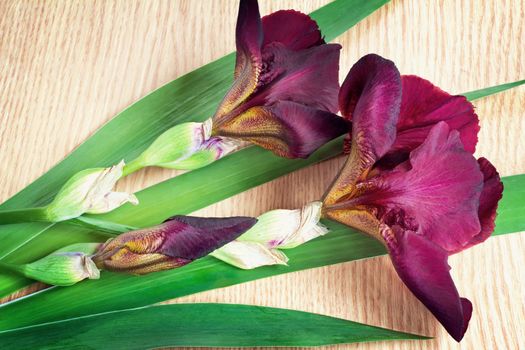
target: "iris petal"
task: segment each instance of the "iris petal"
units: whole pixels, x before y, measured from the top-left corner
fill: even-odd
[[[284,100],[291,101],[332,112],[338,112],[337,97],[339,89],[338,76],[341,45],[337,44],[326,44],[297,51],[290,50],[280,43],[271,43],[264,48],[263,57],[265,65],[261,74],[257,93],[250,100],[249,105],[260,105]]]
[[[341,118],[331,113],[292,102],[286,101],[282,101],[266,106],[259,106],[251,108],[226,125],[222,127],[221,135],[234,138],[240,138],[270,150],[280,156],[290,158],[305,158],[328,141],[342,134],[347,128],[346,122]]]
[[[486,158],[481,158],[477,160],[484,178],[483,189],[480,196],[478,213],[481,226],[481,230],[479,234],[473,236],[471,240],[459,250],[462,250],[482,242],[489,238],[495,227],[496,212],[499,200],[502,198],[503,186],[499,174],[493,165]]]
[[[451,95],[426,80],[416,76],[402,76],[403,94],[399,118],[397,126],[397,135],[396,140],[391,149],[381,162],[382,166],[391,167],[399,162],[407,159],[409,153],[423,142],[432,128],[440,121],[445,121],[452,130],[458,130],[462,143],[467,151],[474,153],[477,141],[477,135],[479,131],[479,121],[473,106],[464,96],[456,95]]]
[[[263,36],[262,25],[257,0],[241,0],[240,2],[236,30],[236,41],[237,51],[233,85],[225,96],[218,109],[214,118],[214,122],[218,123],[252,94],[255,90],[257,86],[262,65],[261,47]]]
[[[278,42],[283,44],[288,48],[292,50],[300,50],[315,46],[320,45],[325,43],[321,35],[321,33],[316,22],[307,15],[293,10],[282,10],[271,14],[262,18],[262,22],[264,35],[263,47],[272,42]],[[283,26],[286,26],[286,30],[284,30]]]
[[[460,297],[449,272],[450,268],[447,263],[448,253],[444,250],[426,238],[411,231],[404,231],[397,227],[393,227],[394,237],[387,239],[387,245],[392,262],[399,276],[416,297],[429,309],[455,340],[459,342],[462,338],[468,326],[472,311],[472,304],[466,299]]]
[[[475,159],[469,152],[465,151],[456,130],[451,131],[445,122],[439,122],[430,132],[425,142],[411,153],[408,167],[403,166],[370,181],[375,183],[375,189],[360,199],[381,208],[382,220],[391,225],[395,223],[417,231],[448,252],[452,252],[464,249],[474,236],[478,235],[481,229],[478,213],[479,200],[483,184],[483,176]]]
[[[364,177],[378,159],[386,153],[394,142],[396,134],[396,126],[401,100],[401,81],[399,72],[394,63],[373,53],[362,58],[352,67],[341,88],[339,95],[339,103],[341,112],[348,120],[352,120],[352,150],[347,162],[340,173],[330,191],[325,197],[325,203],[333,203],[355,190],[355,184],[359,179]]]

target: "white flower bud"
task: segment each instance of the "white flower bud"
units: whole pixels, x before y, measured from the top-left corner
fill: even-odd
[[[293,210],[275,210],[265,213],[258,217],[258,222],[249,230],[235,240],[215,251],[211,255],[234,266],[245,269],[250,269],[265,265],[286,264],[288,258],[277,249],[288,249],[296,247],[310,240],[328,233],[328,229],[320,223],[322,202],[311,202],[301,209]]]
[[[77,217],[85,213],[92,213],[92,214],[109,212],[127,202],[134,204],[138,204],[137,198],[132,194],[111,191],[117,182],[121,177],[124,164],[122,160],[118,165],[107,168],[96,168],[84,170],[76,174],[70,178],[58,193],[54,199],[46,208],[48,219],[55,222]]]
[[[241,241],[233,241],[209,254],[216,258],[236,267],[243,269],[253,269],[261,266],[270,265],[287,265],[288,257],[277,249],[269,249],[263,244],[255,242]]]

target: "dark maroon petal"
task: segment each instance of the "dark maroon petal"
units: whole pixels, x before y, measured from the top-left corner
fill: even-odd
[[[339,59],[341,46],[337,44],[327,44],[298,51],[289,50],[282,43],[274,43],[266,46],[263,52],[263,60],[264,64],[260,76],[258,89],[244,108],[269,104],[279,101],[291,101],[335,113],[338,109],[337,102],[337,96],[339,89],[338,73],[339,69]]]
[[[341,112],[345,118],[352,120],[352,136],[353,144],[363,156],[374,162],[388,151],[396,136],[396,126],[401,100],[401,83],[399,73],[393,62],[374,54],[370,54],[362,58],[352,67],[343,84],[339,93],[339,104]]]
[[[373,166],[375,162],[389,150],[396,137],[396,126],[401,100],[401,82],[400,75],[393,62],[374,54],[370,54],[362,58],[352,67],[345,80],[339,93],[339,106],[344,117],[352,121],[352,150],[348,161],[325,199],[328,202],[334,202],[352,191],[357,180],[361,177]]]
[[[397,128],[398,130],[396,141],[386,158],[406,158],[409,152],[416,148],[423,142],[433,126],[444,120],[452,130],[459,130],[460,138],[467,151],[474,153],[477,141],[477,135],[479,131],[479,121],[472,104],[463,96],[453,96],[435,86],[431,82],[416,76],[402,76],[403,95]]]
[[[262,18],[262,22],[264,35],[263,47],[273,42],[279,42],[285,45],[288,49],[295,50],[300,50],[325,43],[319,29],[317,23],[307,15],[293,10],[282,10],[271,14]]]
[[[455,129],[451,131],[445,122],[439,122],[430,132],[423,144],[410,154],[410,166],[404,165],[373,180],[377,183],[375,191],[361,199],[383,208],[386,218],[409,229],[416,230],[434,243],[449,252],[454,252],[465,248],[474,236],[478,235],[481,229],[478,213],[479,200],[483,184],[483,177],[476,160],[463,146]],[[408,219],[399,216],[400,211]],[[386,224],[393,225],[392,221]]]
[[[262,63],[261,46],[263,39],[262,25],[257,0],[241,0],[240,3],[236,29],[236,44],[237,48],[236,61],[234,76],[235,80],[231,88],[219,106],[216,113],[215,118],[218,122],[222,119],[251,95],[257,86]]]
[[[472,313],[472,304],[466,299],[460,297],[449,272],[450,268],[447,262],[448,256],[447,252],[424,237],[411,231],[404,231],[394,226],[394,237],[387,237],[386,241],[390,256],[398,275],[412,292],[432,313],[454,339],[459,342],[463,337]]]
[[[258,220],[250,217],[208,218],[185,216],[174,216],[162,224],[162,230],[165,238],[162,244],[156,251],[157,252],[172,257],[181,257],[190,260],[195,260],[208,254],[227,243],[235,239],[254,225]]]
[[[239,138],[256,144],[271,151],[280,156],[290,158],[305,158],[328,141],[347,132],[348,126],[345,120],[334,114],[296,103],[287,101],[280,101],[264,107],[254,107],[237,117],[232,123],[223,126],[220,134],[228,137]]]
[[[478,161],[480,169],[483,174],[484,180],[483,189],[480,196],[478,213],[481,226],[481,232],[473,237],[463,248],[464,249],[480,243],[488,239],[494,230],[495,226],[496,213],[499,201],[502,197],[503,191],[503,184],[495,167],[486,158],[480,158]]]

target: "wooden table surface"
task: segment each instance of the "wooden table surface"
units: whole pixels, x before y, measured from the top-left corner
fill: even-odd
[[[234,50],[234,29],[237,7],[236,1],[130,1],[65,1],[0,0],[0,201],[6,200],[58,162],[120,110],[152,90],[198,67]],[[387,256],[279,276],[187,297],[179,300],[257,304],[311,311],[395,329],[434,336],[433,340],[422,342],[390,342],[334,346],[338,349],[512,349],[525,348],[525,236],[520,233],[490,239],[485,243],[451,258],[452,273],[461,294],[473,302],[474,310],[469,330],[461,344],[456,343],[399,280]],[[403,74],[419,74],[454,94],[525,78],[525,2],[521,0],[487,0],[437,1],[400,0],[391,2],[337,39],[342,44],[341,79],[359,57],[372,51],[394,60]],[[482,126],[477,154],[488,157],[505,176],[525,172],[525,88],[519,88],[475,102]],[[339,159],[299,171],[200,211],[207,215],[257,215],[273,208],[295,208],[320,196],[342,163]],[[123,188],[137,189],[173,176],[173,172],[149,168],[127,179]],[[260,2],[263,15],[281,8],[295,8],[307,13],[328,1],[265,1]]]

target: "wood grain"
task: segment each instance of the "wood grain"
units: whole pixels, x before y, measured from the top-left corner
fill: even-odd
[[[234,30],[237,4],[233,1],[145,1],[80,1],[56,1],[1,0],[0,8],[0,201],[7,199],[49,169],[119,111],[147,93],[189,71],[234,50]],[[433,341],[374,343],[328,347],[337,349],[518,349],[525,346],[525,235],[514,234],[489,240],[484,244],[452,257],[453,276],[462,295],[472,300],[475,308],[469,330],[461,344],[455,343],[399,280],[387,257],[382,257],[289,274],[195,295],[177,300],[258,304],[317,312],[391,328],[434,336]],[[392,2],[336,40],[343,45],[341,77],[345,75],[352,63],[365,53],[375,52],[394,60],[403,74],[417,74],[431,80],[448,91],[461,92],[525,78],[525,4],[523,0],[399,1]],[[477,154],[491,159],[504,176],[525,172],[525,88],[519,88],[475,102],[482,127]],[[319,197],[339,168],[342,160],[334,160],[294,173],[197,212],[206,215],[257,215],[272,208],[294,208]],[[137,189],[173,176],[174,172],[148,168],[125,181],[123,188]],[[292,7],[308,13],[327,2],[323,0],[297,1],[266,1],[261,1],[261,13]]]

